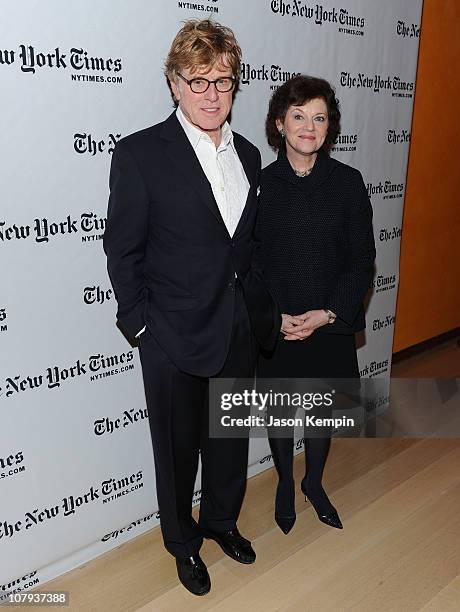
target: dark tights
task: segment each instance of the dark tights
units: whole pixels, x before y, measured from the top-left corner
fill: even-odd
[[[331,440],[329,436],[322,438],[311,438],[305,439],[305,451],[306,467],[305,476],[302,482],[302,489],[318,512],[326,515],[333,508],[322,486],[322,479],[325,465],[329,451]],[[295,515],[295,486],[293,472],[293,452],[294,444],[292,438],[282,438],[270,437],[269,442],[279,480],[275,501],[276,514],[286,517]]]

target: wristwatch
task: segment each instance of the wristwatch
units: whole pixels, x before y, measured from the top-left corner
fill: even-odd
[[[326,314],[328,317],[328,322],[329,324],[333,324],[335,321],[337,317],[337,315],[330,310],[328,309],[323,309]]]

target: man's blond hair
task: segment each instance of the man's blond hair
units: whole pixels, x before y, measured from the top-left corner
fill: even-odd
[[[239,80],[241,68],[241,49],[231,29],[208,19],[202,20],[192,19],[186,21],[174,39],[165,62],[165,74],[171,82],[177,82],[177,74],[184,69],[189,69],[193,72],[199,68],[207,68],[220,67],[227,64],[232,72],[232,76]]]

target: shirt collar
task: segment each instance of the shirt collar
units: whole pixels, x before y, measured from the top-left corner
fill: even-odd
[[[207,134],[196,127],[186,118],[179,105],[176,110],[176,115],[179,122],[183,128],[187,137],[195,151],[201,140],[204,140],[213,144],[211,139]],[[222,130],[221,137],[221,142],[218,148],[219,151],[225,149],[229,144],[236,153],[233,141],[233,133],[227,121],[226,120],[221,129]]]

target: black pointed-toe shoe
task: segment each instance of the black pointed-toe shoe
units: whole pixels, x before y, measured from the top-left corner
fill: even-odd
[[[322,514],[316,510],[319,520],[327,525],[339,529],[343,529],[343,526],[336,510],[334,509],[326,514]],[[307,496],[305,501],[310,501]]]
[[[223,552],[236,561],[245,564],[251,564],[255,562],[256,558],[256,554],[251,545],[251,542],[243,537],[235,526],[234,529],[224,532],[217,532],[207,529],[203,529],[203,535],[205,538],[214,540],[222,548]]]
[[[193,594],[199,596],[205,595],[210,591],[211,583],[207,568],[206,566],[198,554],[185,558],[176,558],[176,564],[178,576],[180,581],[187,590]]]
[[[275,513],[275,521],[280,529],[286,536],[290,532],[296,521],[296,516],[280,516]]]
[[[301,489],[305,497],[305,502],[309,501],[315,510],[320,521],[331,527],[339,529],[343,529],[342,523],[336,509],[331,504],[325,492],[323,494],[326,500],[326,507],[320,507],[319,500],[316,500],[312,495],[308,495],[304,479],[301,483]]]

